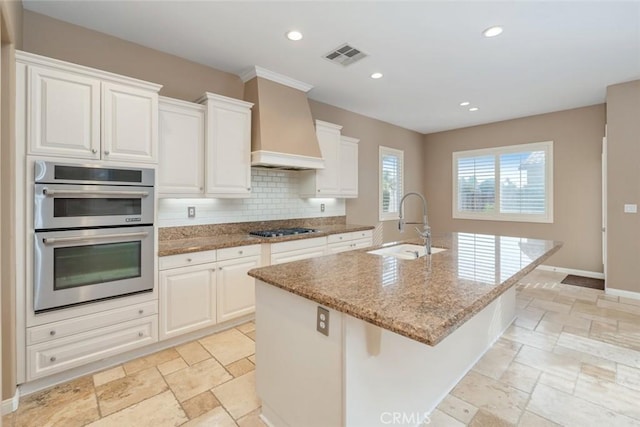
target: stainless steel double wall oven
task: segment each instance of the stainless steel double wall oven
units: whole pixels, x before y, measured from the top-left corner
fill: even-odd
[[[36,161],[34,187],[34,308],[36,312],[61,308],[77,304],[153,290],[154,242],[154,169],[64,164],[45,161]]]

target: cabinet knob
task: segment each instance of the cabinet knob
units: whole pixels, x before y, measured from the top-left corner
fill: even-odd
[[[320,190],[319,188],[317,191],[318,193],[322,191]]]
[[[187,258],[186,261],[188,262],[192,262],[192,259],[191,258]]]
[[[342,240],[344,238],[341,236],[340,235],[339,240]]]
[[[109,155],[111,153],[107,150],[105,150],[104,153],[105,155]]]
[[[219,267],[218,270],[223,270],[223,267]]]
[[[144,333],[143,332],[139,332],[138,335],[140,337],[144,337]]]
[[[243,254],[243,250],[239,250],[238,253],[238,254],[242,255]]]
[[[50,333],[51,337],[52,336],[56,335],[56,331],[55,330],[51,330]]]
[[[145,310],[141,309],[137,312],[141,315],[145,312],[143,311]]]
[[[203,191],[203,187],[199,187],[199,190],[202,191]]]
[[[51,356],[50,358],[50,362],[54,362],[56,361],[56,357],[55,356]]]
[[[95,154],[99,151],[98,150],[94,148],[94,149],[91,150],[92,153]]]
[[[248,186],[247,191],[251,191],[251,187],[249,187]]]

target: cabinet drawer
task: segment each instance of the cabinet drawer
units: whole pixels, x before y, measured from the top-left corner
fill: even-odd
[[[150,301],[150,302],[139,304],[89,315],[51,323],[27,329],[27,345],[31,345],[63,338],[72,335],[116,324],[135,319],[157,314],[157,301]]]
[[[146,317],[91,331],[27,347],[27,379],[31,380],[73,368],[117,354],[157,342],[157,316]]]
[[[164,256],[159,258],[159,270],[164,270],[174,268],[213,262],[217,260],[216,250],[211,250],[207,251],[195,252],[190,253],[175,255]]]
[[[345,233],[329,235],[327,239],[328,244],[337,243],[346,241],[353,240],[368,238],[372,238],[372,230],[363,230],[365,231],[360,231]]]
[[[315,248],[320,247],[326,245],[327,239],[326,237],[318,237],[316,238],[302,239],[284,242],[275,243],[271,244],[271,254],[293,251],[302,249]]]
[[[373,230],[365,230],[361,231],[351,232],[352,238],[353,240],[360,239],[373,239]]]
[[[220,261],[242,257],[260,255],[261,253],[261,244],[252,245],[235,247],[226,248],[217,250],[217,260]]]

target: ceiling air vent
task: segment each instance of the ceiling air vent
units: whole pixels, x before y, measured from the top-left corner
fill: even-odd
[[[367,56],[367,55],[358,49],[353,47],[348,44],[344,44],[329,52],[322,57],[332,62],[340,64],[346,66],[351,64]]]

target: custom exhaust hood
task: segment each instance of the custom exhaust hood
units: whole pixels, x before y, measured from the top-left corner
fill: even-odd
[[[324,162],[315,131],[314,124],[306,94],[312,86],[256,66],[241,76],[244,83],[244,100],[254,103],[252,110],[252,121],[251,156],[252,166],[258,166],[285,169],[324,169]]]

